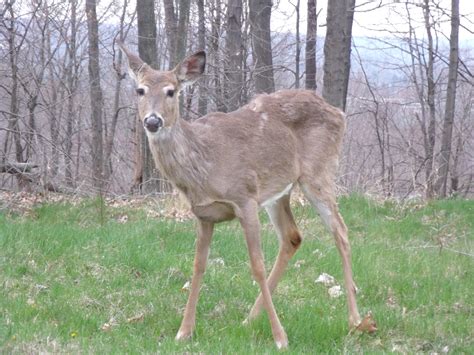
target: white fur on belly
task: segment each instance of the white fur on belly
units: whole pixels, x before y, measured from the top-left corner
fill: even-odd
[[[268,207],[272,205],[281,198],[286,195],[288,195],[291,190],[293,186],[293,184],[292,183],[288,185],[282,192],[278,193],[265,201],[261,204],[264,207]]]

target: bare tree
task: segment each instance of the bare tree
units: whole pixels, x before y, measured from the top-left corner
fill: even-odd
[[[158,63],[157,46],[156,42],[157,38],[155,11],[155,0],[143,0],[138,3],[136,8],[137,16],[138,38],[138,47],[139,53],[142,58],[147,58],[146,62],[155,69],[158,69]],[[160,176],[158,172],[154,167],[152,154],[147,143],[146,135],[142,125],[137,118],[136,125],[137,149],[139,150],[136,155],[138,160],[135,167],[134,188],[138,184],[141,191],[145,193],[156,192],[160,191]]]
[[[350,71],[351,39],[352,41],[352,27],[354,12],[355,0],[329,0],[327,12],[327,30],[324,48],[324,74],[322,95],[331,104],[344,110],[346,109],[346,102]]]
[[[222,30],[222,5],[221,0],[214,0],[213,2],[211,26],[211,34],[210,47],[212,51],[213,70],[212,75],[212,85],[214,88],[214,93],[213,97],[217,111],[226,112],[225,99],[223,93],[221,73],[220,71],[221,63],[222,51],[220,43],[220,38]]]
[[[347,102],[347,143],[341,163],[345,174],[340,182],[348,189],[403,196],[423,191],[426,196],[450,194],[472,195],[474,177],[472,172],[474,127],[472,123],[473,54],[469,43],[459,40],[458,56],[447,45],[449,37],[442,24],[456,19],[444,2],[401,0],[380,5],[369,2],[358,3],[357,11],[373,11],[374,17],[387,6],[399,14],[376,28],[380,36],[359,39],[360,65],[352,68]],[[99,130],[90,128],[94,108],[91,103],[90,84],[97,85],[88,75],[88,37],[85,1],[69,0],[18,1],[6,1],[2,9],[0,31],[0,55],[4,60],[0,62],[0,160],[4,166],[36,166],[23,174],[1,173],[0,181],[1,188],[43,188],[91,193],[92,162],[98,155],[92,152],[92,133],[99,135]],[[144,51],[154,47],[150,56],[139,50],[149,63],[160,69],[175,67],[179,40],[181,53],[206,49],[208,69],[199,86],[185,88],[182,115],[189,119],[213,110],[228,111],[246,103],[259,90],[263,78],[272,80],[276,88],[287,88],[293,84],[316,90],[316,24],[320,22],[315,0],[291,0],[291,12],[284,2],[274,2],[270,10],[270,1],[167,0],[151,2],[147,0],[139,3],[146,16],[154,16],[155,22],[147,35],[139,22],[140,45],[147,41]],[[133,175],[137,171],[138,186],[142,184],[142,148],[147,147],[141,124],[135,127],[134,110],[122,101],[134,90],[113,70],[112,59],[119,65],[121,55],[111,56],[111,40],[119,33],[121,39],[136,35],[136,7],[130,8],[131,0],[109,2],[105,7],[97,5],[100,38],[98,44],[100,72],[103,167],[102,178],[111,192],[128,192]],[[286,12],[291,31],[276,31],[263,37],[255,34],[275,11]],[[295,27],[299,32],[306,14],[299,12],[308,3],[308,28],[306,37],[294,38]],[[257,55],[259,42],[265,43],[271,54],[271,64],[265,64]],[[451,63],[457,56],[458,61],[456,85],[452,84],[455,71]],[[345,20],[353,16],[353,10],[346,0]],[[158,191],[149,183],[158,181],[159,174],[147,179],[151,191]],[[342,70],[344,60],[328,59],[336,66]],[[111,16],[115,17],[113,26],[100,23]],[[470,21],[461,12],[459,27]],[[337,8],[342,2],[330,0],[329,6]],[[348,31],[338,32],[339,38],[345,36],[348,45]],[[327,23],[329,28],[344,20],[333,20]],[[268,13],[254,11],[263,4]],[[265,74],[265,69],[272,69],[272,75]],[[1,171],[22,171],[5,168]]]
[[[177,29],[178,33],[176,47],[176,55],[174,59],[174,63],[177,64],[181,58],[185,56],[186,52],[187,40],[187,35],[189,23],[190,11],[190,6],[191,0],[179,0],[179,9],[178,24]]]
[[[198,12],[198,42],[199,50],[206,50],[206,25],[205,21],[206,17],[205,15],[204,0],[197,0]],[[201,78],[201,84],[199,87],[198,116],[202,116],[207,113],[208,97],[207,82],[207,78]]]
[[[305,66],[306,70],[305,83],[305,89],[315,90],[317,86],[316,83],[316,50],[317,28],[317,0],[308,0],[307,5],[307,31],[306,36],[305,59]]]
[[[179,0],[177,9],[175,6],[174,0],[163,0],[165,11],[165,24],[170,58],[169,61],[169,69],[173,68],[177,65],[178,61],[184,54],[186,50],[187,36],[187,29],[189,22],[190,0]]]
[[[90,93],[92,132],[91,152],[92,162],[92,174],[94,187],[102,192],[103,184],[103,133],[102,112],[103,102],[100,81],[99,48],[99,40],[98,23],[96,11],[96,0],[86,0],[86,10],[89,46],[88,45],[89,61],[88,67],[90,84],[89,85]]]
[[[427,95],[428,117],[428,126],[426,129],[426,134],[427,138],[425,142],[426,160],[426,194],[429,199],[434,196],[434,182],[435,178],[433,173],[434,153],[436,137],[436,118],[435,95],[436,86],[434,70],[435,58],[435,52],[433,34],[433,26],[430,5],[430,0],[424,0],[423,12],[425,28],[428,40],[427,46],[428,56],[425,67],[427,83]]]
[[[447,191],[447,185],[452,143],[453,121],[454,123],[458,67],[459,43],[459,28],[460,24],[459,11],[459,0],[451,0],[451,24],[450,45],[449,64],[448,83],[446,93],[446,101],[442,136],[441,141],[441,147],[439,157],[439,164],[438,179],[436,188],[437,192],[440,197],[446,197]]]
[[[300,0],[297,0],[295,5],[294,3],[293,5],[295,9],[296,17],[295,40],[296,44],[295,57],[295,87],[297,90],[300,86],[300,56],[301,52],[300,33]]]
[[[371,105],[367,108],[368,112],[373,118],[373,124],[378,148],[380,155],[380,163],[379,163],[382,188],[385,196],[391,196],[393,192],[394,171],[391,150],[390,137],[391,139],[388,121],[388,108],[384,101],[383,97],[379,98],[374,87],[372,86],[362,60],[358,48],[354,45],[355,51],[366,86],[370,96]]]
[[[227,63],[225,70],[225,90],[227,111],[235,111],[241,104],[241,94],[243,82],[242,67],[242,5],[242,0],[231,0],[228,2],[227,13],[227,32],[225,46]]]
[[[157,35],[155,13],[155,0],[143,0],[138,3],[136,8],[137,16],[138,42],[138,50],[141,56],[147,58],[147,63],[155,69],[158,69],[157,56],[157,48],[156,41]]]
[[[252,50],[255,70],[254,74],[255,80],[255,92],[260,93],[265,92],[269,93],[275,91],[275,87],[273,73],[272,49],[271,40],[270,25],[272,4],[272,0],[251,0],[249,3],[249,13],[252,41]]]
[[[169,69],[172,69],[176,64],[176,48],[177,38],[176,38],[178,34],[177,29],[177,17],[175,11],[174,0],[163,0],[164,7],[165,13],[165,25],[168,45],[169,59]]]
[[[104,150],[105,162],[105,180],[109,181],[113,173],[112,156],[117,125],[120,114],[126,107],[124,106],[120,106],[120,97],[122,82],[125,76],[121,72],[119,69],[122,63],[122,52],[118,51],[116,60],[114,63],[117,73],[115,84],[113,100],[113,114],[110,126],[105,137],[105,146]],[[129,1],[125,0],[124,1],[119,19],[119,29],[118,36],[121,41],[123,41],[127,35],[131,25],[126,26],[125,22],[126,14],[128,9]]]
[[[66,82],[68,94],[67,99],[67,110],[68,114],[66,120],[66,134],[64,154],[65,166],[65,177],[66,185],[70,187],[74,186],[75,184],[73,177],[73,162],[72,158],[73,136],[74,123],[76,118],[75,101],[75,93],[78,83],[78,75],[77,44],[77,8],[78,4],[77,0],[70,0],[71,8],[69,37],[70,39],[67,43],[67,47],[68,63],[66,69]]]
[[[6,132],[3,144],[2,165],[13,165],[25,163],[25,152],[28,158],[29,156],[28,146],[31,142],[32,130],[30,127],[25,133],[20,125],[21,117],[21,86],[23,86],[20,68],[21,51],[26,41],[34,19],[41,4],[32,4],[32,15],[28,21],[24,22],[20,21],[17,17],[14,8],[14,1],[5,1],[4,16],[3,20],[4,26],[1,32],[7,43],[8,71],[8,86],[2,85],[0,87],[9,96],[8,109],[2,112],[6,119],[7,123]],[[22,189],[29,189],[31,180],[28,176],[21,174],[15,174],[18,186]],[[34,116],[29,116],[32,124],[34,129]],[[22,144],[23,136],[26,136],[26,146]],[[14,147],[13,153],[9,154],[11,145]],[[30,101],[30,105],[36,106],[36,102]]]
[[[11,73],[11,84],[9,89],[3,88],[10,95],[9,110],[7,118],[8,122],[7,133],[4,143],[4,153],[3,160],[5,164],[7,158],[6,153],[8,151],[9,137],[12,136],[14,141],[15,151],[15,160],[19,163],[23,163],[23,148],[21,143],[19,121],[19,101],[18,97],[19,93],[18,60],[18,49],[16,41],[17,34],[15,14],[13,8],[13,2],[7,2],[5,12],[8,12],[9,18],[6,22],[6,33],[5,33],[8,45],[9,63],[9,69]]]

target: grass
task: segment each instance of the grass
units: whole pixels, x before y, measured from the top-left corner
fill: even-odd
[[[194,225],[192,221],[178,222],[172,219],[147,217],[146,211],[139,208],[102,206],[100,201],[87,200],[74,205],[66,203],[43,204],[27,214],[0,213],[0,353],[74,352],[99,353],[276,353],[266,314],[248,326],[241,325],[259,290],[250,277],[247,254],[239,225],[235,222],[219,225],[216,230],[198,309],[196,333],[191,342],[178,343],[173,340],[188,296],[181,288],[191,278],[194,247]],[[350,230],[355,278],[359,288],[358,302],[361,313],[372,311],[379,327],[377,334],[348,334],[345,297],[330,298],[325,287],[314,282],[320,273],[327,272],[342,283],[342,272],[339,257],[333,241],[309,207],[297,205],[293,210],[305,240],[289,267],[274,296],[274,302],[290,341],[289,353],[334,353],[427,352],[474,353],[474,347],[474,217],[474,201],[458,200],[433,201],[427,204],[379,202],[358,196],[340,198],[341,211]],[[266,216],[262,215],[262,244],[269,269],[277,253],[277,241]]]

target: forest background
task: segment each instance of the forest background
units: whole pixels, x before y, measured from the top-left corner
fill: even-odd
[[[347,128],[338,184],[343,192],[363,192],[402,198],[458,195],[471,198],[473,191],[474,124],[473,115],[474,71],[472,5],[456,0],[366,1],[344,0],[340,1],[194,0],[90,1],[19,0],[4,2],[0,8],[0,187],[6,190],[45,190],[85,194],[170,193],[170,187],[160,176],[151,159],[142,128],[136,117],[134,85],[127,77],[123,58],[113,41],[119,37],[155,68],[164,70],[172,68],[188,53],[203,49],[209,54],[206,76],[183,93],[181,106],[183,119],[193,120],[211,111],[231,111],[248,102],[255,94],[286,88],[308,88],[322,94],[328,101],[346,112]]]

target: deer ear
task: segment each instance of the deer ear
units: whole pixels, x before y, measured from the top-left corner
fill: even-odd
[[[138,56],[132,53],[121,41],[117,40],[116,42],[119,47],[124,54],[127,59],[128,71],[129,75],[138,83],[138,77],[139,72],[147,67],[147,64]]]
[[[181,63],[177,65],[174,71],[180,83],[183,87],[191,84],[197,80],[203,73],[205,68],[206,60],[206,54],[204,51],[200,51],[184,59]]]

